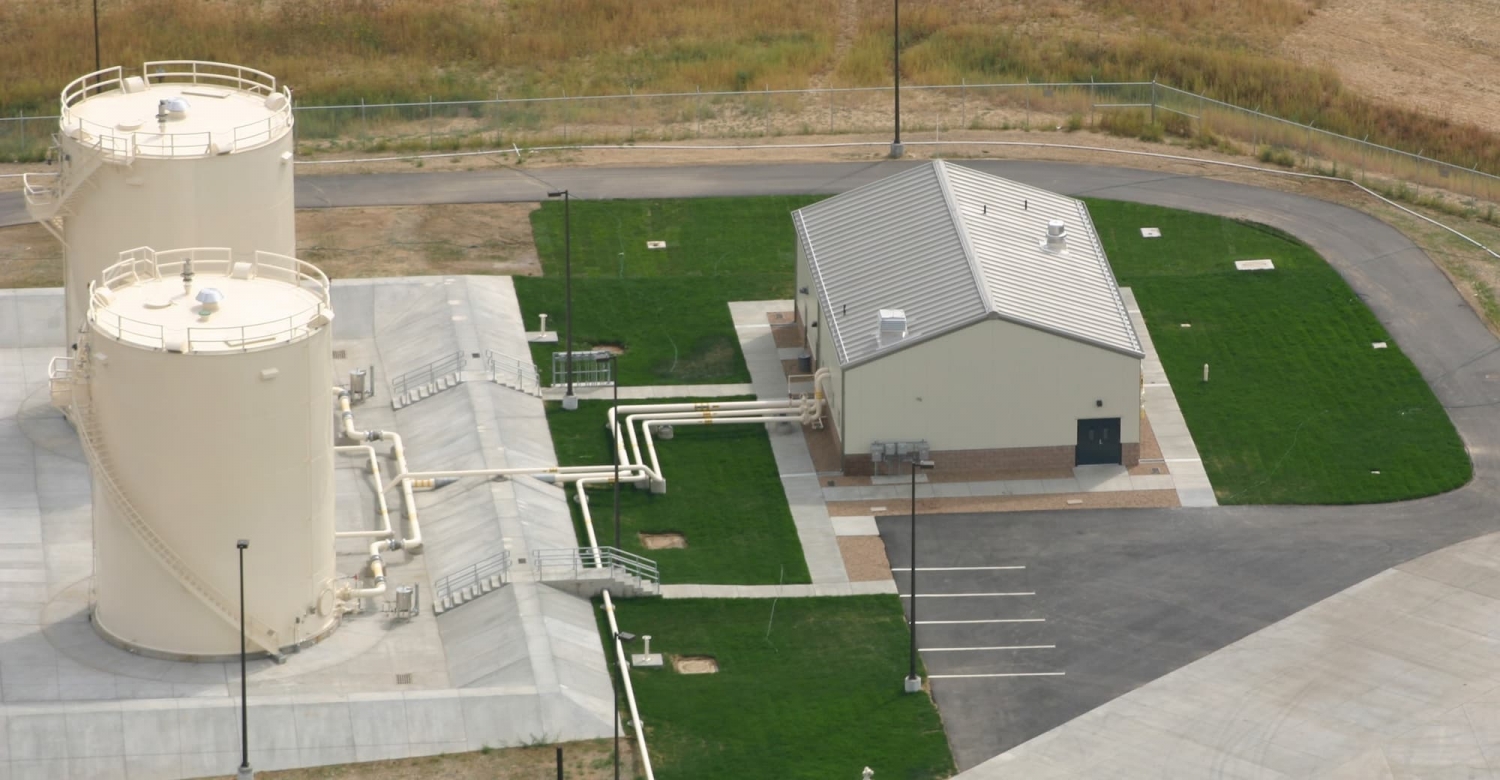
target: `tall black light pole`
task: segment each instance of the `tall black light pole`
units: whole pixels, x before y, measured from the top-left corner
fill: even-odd
[[[618,409],[618,390],[619,386],[618,355],[611,355],[611,377],[613,385],[613,413],[614,425],[611,436],[613,473],[613,505],[614,541],[616,550],[622,550],[620,501],[619,464],[619,431],[620,425]]]
[[[566,335],[565,356],[566,388],[562,403],[563,409],[571,411],[577,409],[578,401],[573,392],[573,337],[571,311],[571,238],[570,215],[570,191],[566,189],[547,193],[549,198],[561,197],[564,201],[565,217],[565,323]]]
[[[901,158],[904,153],[904,147],[901,141],[900,104],[900,49],[899,24],[899,0],[893,0],[893,40],[894,62],[894,138],[890,151],[890,158]]]
[[[242,742],[242,761],[237,773],[237,780],[249,780],[255,776],[248,758],[248,731],[246,639],[244,568],[244,555],[249,543],[247,539],[240,539],[236,542],[239,558],[240,623],[241,708]]]
[[[95,65],[95,73],[102,69],[100,53],[99,18],[98,0],[93,0],[93,25],[94,41]]]
[[[614,707],[613,711],[614,727],[614,745],[613,752],[614,780],[619,780],[620,774],[619,740],[620,736],[619,697],[619,687],[614,685]],[[633,633],[619,631],[614,634],[615,639],[620,642],[630,642],[636,637]],[[619,670],[623,680],[624,671],[622,666]]]
[[[910,542],[911,547],[910,564],[910,615],[909,622],[910,644],[910,658],[909,673],[905,681],[905,692],[910,693],[920,692],[922,685],[917,670],[917,561],[916,548],[917,544],[916,531],[916,476],[918,469],[930,470],[935,466],[934,462],[919,460],[914,457],[912,461],[911,476],[911,487]]]

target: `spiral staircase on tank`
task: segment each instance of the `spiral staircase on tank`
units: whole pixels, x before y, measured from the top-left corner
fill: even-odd
[[[57,357],[49,365],[49,388],[53,404],[59,408],[69,410],[90,465],[95,488],[102,488],[103,495],[114,504],[130,529],[161,567],[172,575],[178,583],[236,631],[241,629],[237,603],[219,591],[192,569],[151,526],[129,499],[113,466],[113,459],[101,433],[98,420],[92,405],[87,372],[88,360]],[[281,659],[280,644],[276,631],[247,613],[244,628],[246,638],[273,658]],[[83,345],[82,354],[87,355],[87,347]]]

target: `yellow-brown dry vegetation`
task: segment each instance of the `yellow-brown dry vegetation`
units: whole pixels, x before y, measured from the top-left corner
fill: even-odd
[[[890,0],[413,0],[103,0],[102,59],[131,67],[149,59],[194,58],[244,63],[276,74],[297,91],[303,104],[519,97],[883,85],[889,83],[892,29]],[[1397,4],[1384,0],[1384,17],[1358,10],[1359,0],[907,0],[902,6],[903,74],[908,84],[1157,79],[1168,84],[1323,128],[1487,170],[1500,171],[1500,142],[1469,114],[1417,113],[1401,95],[1420,91],[1420,78],[1406,80],[1404,94],[1378,89],[1379,79],[1358,78],[1359,90],[1347,86],[1340,60],[1318,55],[1306,42],[1337,38],[1302,33],[1335,16],[1339,31],[1400,24]],[[50,112],[60,85],[92,68],[90,0],[0,0],[0,114]],[[1365,60],[1376,50],[1403,56],[1394,38],[1392,46],[1366,46]],[[1493,15],[1477,14],[1472,28],[1495,27]],[[1487,41],[1496,36],[1471,35],[1463,40]],[[1453,0],[1466,7],[1486,0]]]

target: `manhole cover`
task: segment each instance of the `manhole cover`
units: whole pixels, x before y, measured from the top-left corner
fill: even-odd
[[[711,656],[673,656],[673,662],[676,672],[680,674],[710,674],[717,673],[719,669],[716,659]]]
[[[658,533],[654,534],[642,533],[638,535],[642,544],[647,549],[655,550],[662,549],[682,549],[687,547],[685,536],[679,533]]]

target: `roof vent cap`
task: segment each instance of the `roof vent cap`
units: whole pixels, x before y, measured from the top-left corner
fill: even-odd
[[[202,306],[200,313],[205,314],[213,313],[219,309],[221,303],[224,299],[223,293],[216,288],[204,288],[197,294],[196,299]]]
[[[1060,253],[1067,251],[1067,234],[1065,221],[1055,219],[1049,220],[1045,240],[1041,243],[1042,248],[1049,252]]]
[[[879,322],[878,326],[877,337],[881,347],[896,343],[905,338],[907,334],[907,319],[905,311],[901,309],[880,309],[878,313]]]

